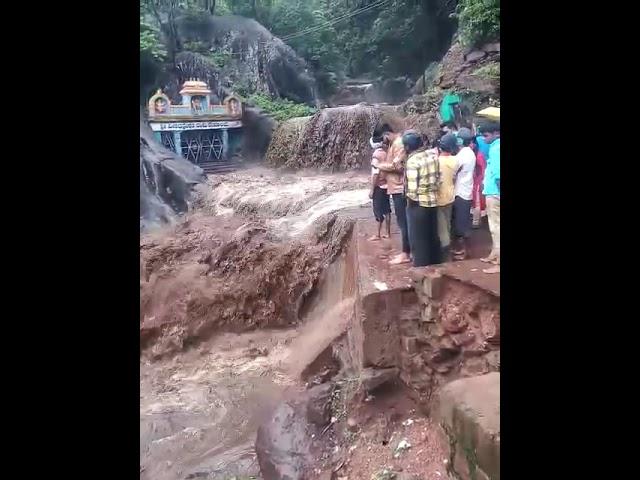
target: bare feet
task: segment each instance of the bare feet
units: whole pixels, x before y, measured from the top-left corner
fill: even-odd
[[[492,251],[489,255],[488,257],[482,258],[480,260],[485,263],[495,263],[496,258],[497,260],[497,254]]]
[[[390,265],[396,265],[405,263],[409,263],[411,260],[409,255],[405,253],[401,253],[395,257],[391,260],[389,262]]]
[[[452,252],[453,260],[456,261],[461,261],[465,259],[466,257],[466,251],[464,250],[457,250]]]
[[[499,264],[492,267],[485,269],[483,269],[483,273],[487,274],[491,274],[500,273],[500,266]]]
[[[386,239],[390,238],[389,237],[389,235],[385,234],[383,234],[381,238]]]
[[[370,241],[378,241],[382,238],[378,236],[373,236],[368,239]]]

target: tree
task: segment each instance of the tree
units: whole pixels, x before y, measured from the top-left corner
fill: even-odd
[[[459,20],[460,27],[459,30],[461,41],[465,44],[471,46],[475,46],[481,43],[493,40],[498,39],[500,35],[500,0],[460,0],[456,10],[456,15]]]
[[[204,0],[204,7],[205,11],[206,11],[212,15],[214,15],[215,14],[216,0]]]

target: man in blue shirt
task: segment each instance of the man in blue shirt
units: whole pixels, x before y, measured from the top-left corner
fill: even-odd
[[[481,126],[482,133],[484,142],[489,145],[489,151],[483,186],[483,194],[486,198],[489,226],[492,238],[492,250],[488,257],[482,259],[483,262],[491,263],[495,266],[483,270],[484,273],[500,273],[500,126],[498,122],[490,121]]]

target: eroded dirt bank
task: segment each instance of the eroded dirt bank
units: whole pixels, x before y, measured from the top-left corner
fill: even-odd
[[[445,454],[433,423],[424,417],[398,380],[397,367],[378,372],[358,367],[362,355],[354,351],[366,338],[351,327],[358,323],[356,303],[360,290],[357,270],[359,246],[370,233],[353,228],[353,218],[368,218],[366,180],[361,174],[289,176],[257,169],[223,176],[209,183],[199,200],[199,210],[173,227],[145,235],[141,240],[141,418],[140,457],[141,479],[168,480],[177,479],[284,478],[278,475],[289,468],[293,478],[385,478],[385,469],[401,478],[446,478]],[[413,446],[396,457],[396,449],[405,440]],[[260,426],[264,434],[255,443]],[[385,379],[380,390],[380,372]]]

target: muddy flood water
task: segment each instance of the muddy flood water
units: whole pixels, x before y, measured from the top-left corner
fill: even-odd
[[[234,325],[224,324],[226,333],[206,331],[197,342],[187,342],[185,326],[179,324],[162,326],[165,339],[175,330],[177,337],[182,335],[179,345],[166,355],[141,355],[140,372],[140,478],[151,480],[261,478],[254,448],[257,428],[267,418],[278,402],[304,388],[299,376],[301,370],[323,350],[343,326],[344,315],[335,314],[335,308],[344,309],[344,305],[334,305],[334,314],[328,307],[323,315],[315,315],[299,326],[286,326],[274,320],[275,330],[268,322],[257,325],[248,321],[233,334]],[[192,224],[189,238],[198,245],[212,243],[211,252],[198,252],[189,262],[202,266],[203,258],[216,266],[215,275],[228,274],[230,267],[224,267],[224,253],[229,249],[224,242],[241,244],[247,236],[248,222],[266,231],[254,245],[246,242],[244,251],[237,246],[238,255],[248,256],[247,251],[261,248],[267,242],[287,244],[292,239],[300,237],[323,217],[340,209],[359,207],[369,204],[367,174],[319,175],[283,174],[263,169],[253,169],[210,178],[209,184],[200,192],[196,214],[207,218],[206,222]],[[188,252],[181,251],[172,230],[154,232],[154,249],[163,245],[165,235],[175,243],[170,244],[160,266],[154,264],[151,281],[141,262],[141,284],[155,281],[166,289],[162,297],[173,315],[189,315],[191,302],[189,285],[182,285],[179,298],[164,284]],[[199,270],[198,292],[208,288],[221,289],[234,288],[208,279],[206,270]],[[156,300],[147,314],[141,306],[141,326],[153,323],[163,306]],[[234,280],[245,278],[251,287],[252,277],[262,275],[257,264],[229,277]],[[225,302],[236,302],[227,292],[221,303],[209,302],[209,315],[216,315],[224,309]],[[217,225],[231,230],[217,243],[210,240]],[[251,319],[253,305],[242,305]],[[255,261],[269,261],[269,256],[260,254]],[[207,231],[197,232],[198,225],[207,225]],[[207,292],[208,298],[219,294]],[[190,243],[183,250],[193,249]]]

